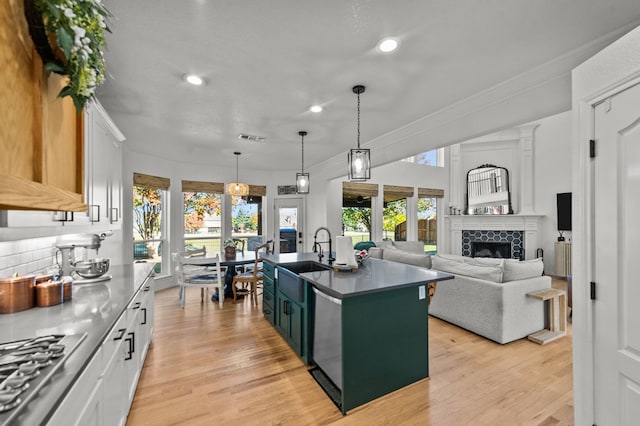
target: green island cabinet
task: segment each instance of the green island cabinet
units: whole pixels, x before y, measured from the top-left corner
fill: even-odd
[[[305,364],[310,366],[310,372],[343,414],[352,409],[429,376],[428,323],[427,283],[441,281],[453,278],[451,274],[383,260],[370,259],[355,272],[335,272],[329,267],[315,268],[320,265],[311,255],[303,254],[291,255],[272,255],[265,259],[263,309],[265,317],[276,329]]]
[[[265,317],[271,325],[275,326],[275,304],[276,300],[275,295],[276,289],[275,266],[267,262],[263,262],[263,313]]]
[[[263,296],[263,314],[305,364],[309,364],[309,310],[308,295],[310,291],[306,282],[302,282],[293,292],[286,287],[280,288],[278,275],[289,274],[290,281],[293,275],[297,281],[298,276],[264,261],[263,272],[263,285],[264,289]]]

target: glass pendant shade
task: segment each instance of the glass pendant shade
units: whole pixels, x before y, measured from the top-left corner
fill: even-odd
[[[249,195],[249,185],[245,183],[238,182],[238,159],[241,154],[240,152],[233,152],[236,157],[236,182],[232,182],[226,185],[226,194],[233,196],[245,196]]]
[[[301,172],[296,173],[296,193],[301,194],[308,194],[309,192],[310,177],[309,173],[304,173],[304,137],[309,133],[305,131],[300,131],[297,133],[301,136],[302,148],[302,165]]]
[[[310,182],[309,173],[296,173],[296,192],[299,194],[308,194],[309,192],[309,184]]]
[[[348,154],[348,179],[354,181],[362,181],[369,180],[371,177],[370,173],[371,169],[370,153],[370,149],[366,149],[360,148],[360,94],[364,93],[365,87],[361,85],[357,85],[352,88],[353,93],[357,94],[357,148],[351,149]]]
[[[348,157],[348,178],[355,181],[366,180],[370,179],[370,170],[371,166],[370,157],[370,149],[356,148],[350,150]]]

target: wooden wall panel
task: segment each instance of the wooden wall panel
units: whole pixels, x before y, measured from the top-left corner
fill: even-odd
[[[24,16],[23,4],[21,0],[5,0],[0,3],[0,65],[0,115],[2,122],[0,129],[0,173],[7,174],[27,179],[33,179],[34,139],[37,135],[34,122],[35,112],[39,109],[38,102],[36,98],[38,81],[34,76],[34,52]]]
[[[77,113],[70,98],[58,99],[58,93],[65,83],[64,78],[54,75],[47,77],[44,72],[42,62],[36,52],[29,33],[24,11],[23,0],[1,0],[0,5],[0,93],[0,115],[2,122],[0,131],[0,209],[19,209],[85,211],[87,207],[82,200],[84,185],[84,138],[82,124],[83,115]]]

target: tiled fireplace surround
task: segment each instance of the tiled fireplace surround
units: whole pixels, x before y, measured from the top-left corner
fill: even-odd
[[[506,215],[453,215],[445,216],[446,251],[453,254],[470,256],[472,241],[493,242],[511,242],[511,256],[515,258],[534,259],[539,245],[538,238],[540,215],[535,214],[533,202],[534,187],[533,164],[534,132],[537,125],[525,125],[466,143],[452,146],[450,152],[450,202],[454,206],[464,206],[466,194],[466,174],[468,170],[485,163],[493,163],[507,168],[510,175],[510,190],[514,210],[518,214]]]

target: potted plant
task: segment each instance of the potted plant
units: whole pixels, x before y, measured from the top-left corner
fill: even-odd
[[[106,69],[103,53],[106,49],[105,31],[109,31],[105,20],[110,16],[100,0],[24,0],[25,10],[29,31],[38,52],[43,59],[45,70],[68,77],[68,84],[59,92],[59,97],[70,96],[78,112],[82,111],[86,102],[94,96],[96,87],[104,81]]]
[[[234,258],[236,255],[236,241],[232,239],[228,239],[223,242],[224,248],[225,257],[228,258]]]

